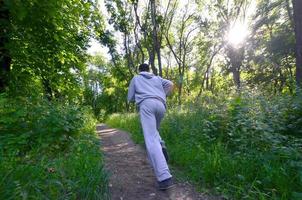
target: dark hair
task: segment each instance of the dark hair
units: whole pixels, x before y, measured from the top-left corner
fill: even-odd
[[[139,67],[139,72],[141,72],[145,71],[149,72],[150,69],[148,64],[142,63],[144,64],[140,64]]]

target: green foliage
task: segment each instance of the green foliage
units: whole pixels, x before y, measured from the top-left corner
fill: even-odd
[[[0,146],[2,151],[14,152],[16,154],[23,154],[35,147],[45,148],[48,150],[59,150],[67,145],[70,140],[70,138],[78,136],[81,132],[91,132],[94,128],[95,122],[87,108],[81,108],[75,105],[65,105],[59,102],[53,102],[51,103],[45,100],[30,98],[15,99],[5,98],[2,95],[0,99],[0,115],[1,113],[0,122]]]
[[[143,140],[144,139],[141,129],[140,123],[137,115],[133,113],[128,113],[124,114],[114,114],[110,115],[106,121],[107,124],[113,127],[118,127],[128,131],[131,131],[132,135],[132,139],[137,143],[143,144],[144,143]]]
[[[291,108],[301,106],[302,99],[285,97],[266,97],[262,95],[250,94],[243,94],[239,97],[227,98],[222,95],[210,98],[206,97],[201,99],[202,104],[188,107],[182,110],[171,110],[163,121],[160,133],[168,146],[172,164],[185,171],[186,175],[201,188],[212,188],[216,191],[231,199],[298,199],[302,192],[302,179],[301,175],[302,165],[302,159],[301,138],[290,135],[295,131],[295,136],[301,136],[301,112]],[[123,115],[113,115],[107,122],[112,126],[121,128],[130,132],[136,141],[143,142],[137,115],[121,114]],[[296,119],[292,123],[288,123],[292,119]]]
[[[96,32],[102,32],[103,27],[102,23],[102,19],[98,10],[94,4],[90,1],[75,0],[51,1],[35,1],[31,0],[21,1],[5,1],[5,5],[8,9],[10,18],[9,35],[9,40],[5,47],[9,50],[9,54],[12,60],[10,75],[10,92],[14,95],[28,95],[39,86],[43,88],[38,93],[44,93],[49,99],[56,98],[65,99],[71,101],[76,101],[81,91],[80,82],[82,73],[85,67],[87,43],[90,37]]]
[[[104,120],[108,115],[122,110],[126,110],[128,105],[125,99],[127,95],[128,80],[116,73],[117,67],[105,61],[105,59],[100,55],[95,55],[90,58],[89,64],[90,68],[88,72],[85,74],[84,79],[85,88],[84,93],[84,104],[92,107],[94,113],[98,120]]]
[[[292,9],[290,1],[272,0],[274,1],[259,1],[257,5],[258,10],[255,14],[252,27],[254,31],[254,34],[251,38],[248,50],[248,59],[252,61],[250,66],[246,69],[250,76],[247,79],[250,84],[254,84],[266,86],[266,89],[276,92],[280,92],[289,91],[293,94],[294,84],[294,65],[295,49],[294,28],[292,20]]]
[[[39,151],[39,148],[34,149],[23,157],[0,157],[0,176],[2,177],[0,183],[0,199],[88,199],[108,199],[107,177],[103,168],[102,156],[99,150],[99,139],[92,135],[83,135],[72,141],[69,147],[63,152],[53,155],[43,153]]]
[[[2,94],[0,97],[0,175],[2,178],[0,182],[0,199],[107,199],[107,178],[103,168],[102,156],[99,147],[99,138],[94,134],[96,121],[89,109],[85,107],[81,108],[78,105],[68,104],[36,98],[19,98],[11,99]]]
[[[167,107],[171,108],[178,102],[185,106],[169,113],[163,124],[162,133],[171,151],[172,162],[183,169],[198,184],[209,187],[237,199],[298,199],[301,194],[301,158],[302,102],[300,97],[272,96],[244,93],[247,88],[252,87],[258,92],[286,94],[294,94],[295,64],[292,6],[289,0],[257,0],[257,12],[253,17],[253,24],[248,21],[248,7],[251,1],[241,0],[230,2],[224,0],[198,1],[182,4],[174,0],[155,5],[156,16],[150,15],[150,6],[136,0],[127,1],[123,0],[104,1],[114,30],[105,29],[97,1],[85,0],[41,0],[5,0],[0,2],[0,64],[0,90],[8,94],[0,94],[0,175],[4,177],[0,185],[0,199],[21,198],[47,198],[43,194],[49,194],[49,198],[75,199],[98,199],[103,197],[105,185],[104,176],[98,173],[102,165],[92,134],[95,124],[90,108],[98,120],[103,120],[111,113],[134,110],[126,101],[127,87],[139,64],[148,58],[155,73],[156,43],[158,39],[162,56],[164,77],[173,80],[179,92],[173,96]],[[132,132],[135,141],[142,143],[143,139],[136,115],[112,115],[107,121],[113,126],[121,127]],[[238,49],[230,46],[226,36],[230,28],[237,20],[250,25],[251,33]],[[108,63],[101,55],[90,58],[85,54],[91,37],[97,38],[108,48],[112,60]],[[243,92],[241,96],[231,97],[230,93],[235,92],[231,73],[235,82]],[[157,40],[153,37],[152,30],[157,27]],[[46,173],[45,169],[53,169],[57,172]],[[116,37],[115,31],[120,32],[122,37]],[[215,95],[228,92],[228,96]],[[119,50],[122,39],[123,51]],[[196,101],[203,104],[192,105]],[[151,20],[155,18],[156,25]]]
[[[86,52],[90,38],[104,33],[103,20],[96,1],[84,0],[51,0],[47,1],[23,0],[5,0],[0,2],[0,25],[1,29],[0,38],[0,48],[1,52],[0,61],[1,66],[0,75],[0,153],[0,199],[107,199],[107,183],[100,152],[98,139],[94,134],[96,121],[90,108],[82,104],[84,88],[83,82],[87,58]]]

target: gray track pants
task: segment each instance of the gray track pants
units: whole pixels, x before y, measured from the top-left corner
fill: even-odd
[[[156,99],[145,99],[140,105],[139,111],[140,113],[140,119],[143,130],[146,147],[148,155],[155,173],[156,177],[158,181],[162,181],[168,178],[172,177],[169,170],[167,163],[163,154],[162,149],[160,142],[161,142],[161,138],[158,132],[161,120],[164,116],[166,110],[163,103]]]

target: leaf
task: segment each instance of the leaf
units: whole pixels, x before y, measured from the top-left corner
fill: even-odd
[[[302,198],[302,193],[300,192],[292,192],[292,200],[301,200]]]

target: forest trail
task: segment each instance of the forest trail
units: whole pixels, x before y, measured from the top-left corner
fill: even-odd
[[[157,189],[157,183],[147,159],[145,151],[140,145],[135,144],[127,133],[116,129],[112,129],[103,124],[97,126],[97,131],[101,138],[102,148],[104,155],[106,170],[110,173],[109,178],[109,188],[112,200],[203,200],[218,199],[209,197],[206,195],[196,193],[192,186],[186,183],[177,183],[176,186],[164,192]]]

